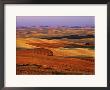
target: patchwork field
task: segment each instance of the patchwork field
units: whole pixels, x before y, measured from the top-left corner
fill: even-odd
[[[22,29],[24,30],[19,29],[19,31],[17,28],[16,37],[17,35],[16,42],[16,74],[19,75],[94,75],[95,73],[95,47],[94,42],[95,44],[94,38],[95,40],[94,34],[94,30],[92,27],[90,30],[86,29],[69,29],[65,30],[61,29],[62,30],[57,29],[53,29],[47,28],[49,29],[44,30],[41,28],[33,29],[30,28],[26,29]]]

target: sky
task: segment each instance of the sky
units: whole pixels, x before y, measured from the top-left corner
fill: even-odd
[[[22,26],[94,26],[95,24],[95,17],[93,16],[16,16],[16,23],[17,27]]]

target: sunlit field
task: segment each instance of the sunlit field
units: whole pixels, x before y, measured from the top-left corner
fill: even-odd
[[[42,26],[40,27],[22,27],[16,28],[16,74],[19,75],[94,75],[95,73],[95,28],[93,27],[68,27],[64,26],[56,27],[46,26]]]

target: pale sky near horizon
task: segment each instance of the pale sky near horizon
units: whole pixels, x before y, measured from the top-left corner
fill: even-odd
[[[44,26],[42,25],[46,26],[44,25],[49,26],[94,26],[95,24],[95,17],[93,16],[16,16],[16,25],[19,26]]]

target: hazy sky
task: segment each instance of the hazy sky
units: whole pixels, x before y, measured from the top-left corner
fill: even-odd
[[[93,16],[17,16],[16,19],[16,25],[19,26],[44,26],[42,25],[46,26],[44,25],[49,26],[94,26],[95,24],[95,17]]]

